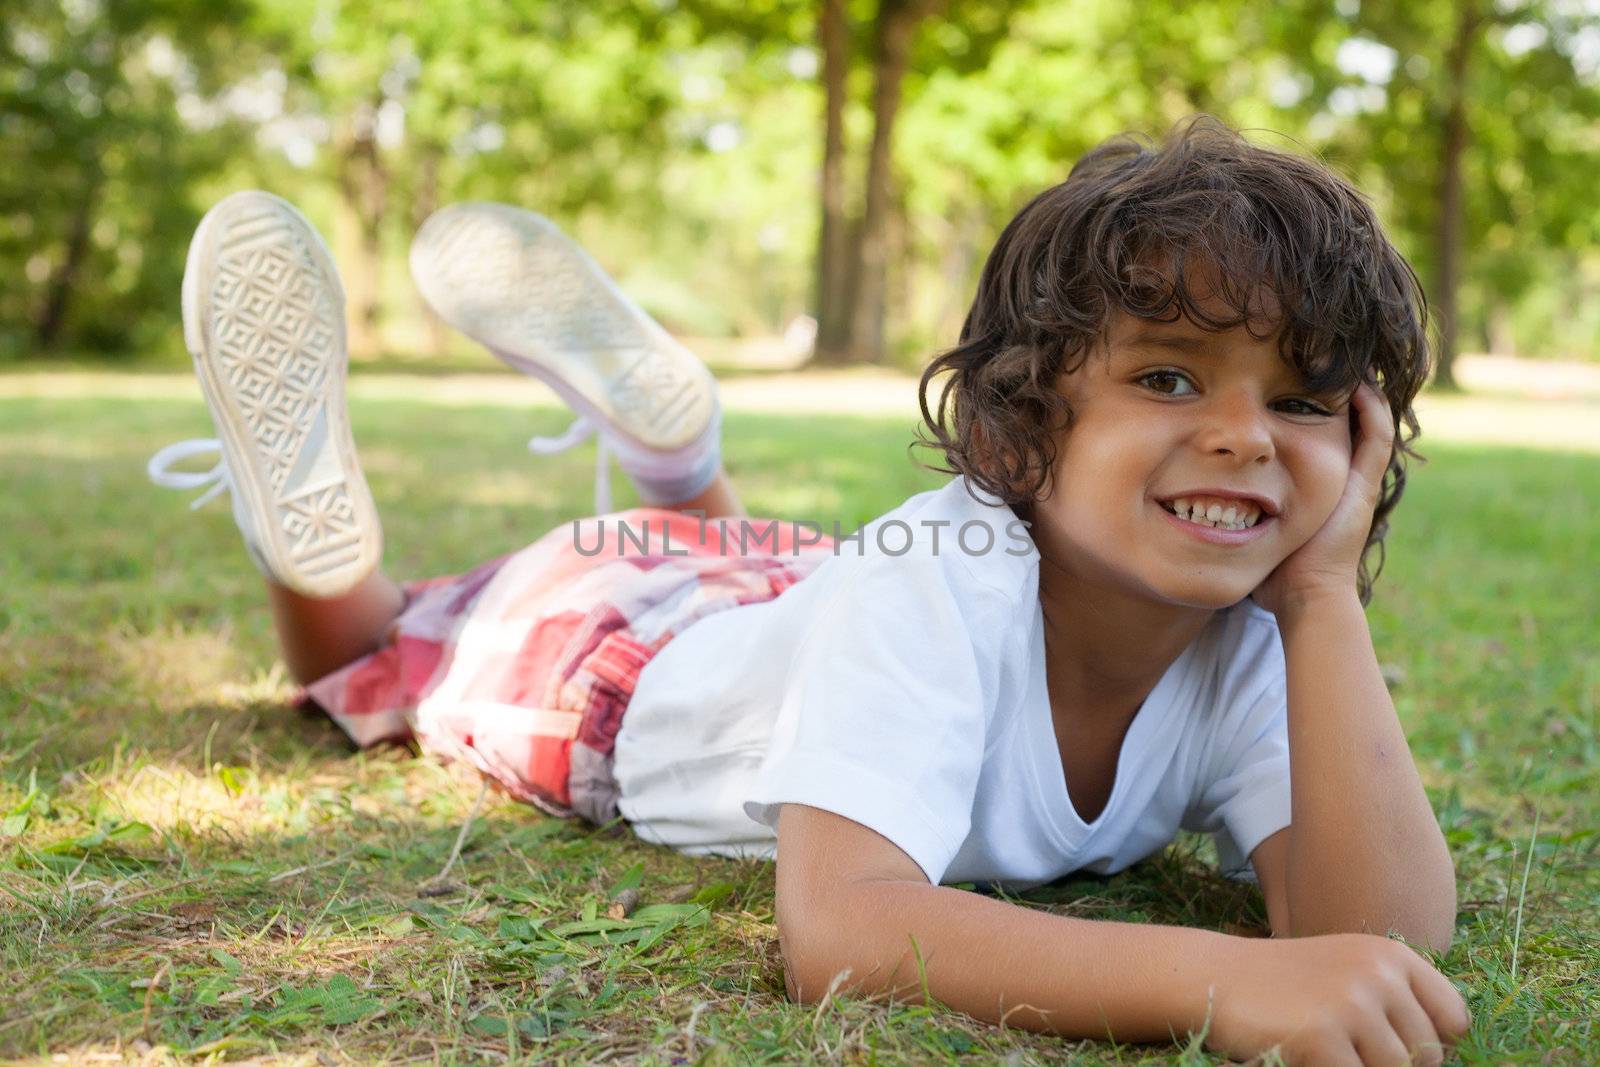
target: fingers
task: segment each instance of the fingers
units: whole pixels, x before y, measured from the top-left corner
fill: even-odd
[[[1363,1067],[1402,1067],[1413,1062],[1405,1046],[1389,1024],[1380,1016],[1366,1029],[1352,1036],[1354,1047]]]
[[[1359,421],[1359,431],[1351,468],[1360,472],[1375,485],[1379,485],[1392,453],[1395,428],[1393,418],[1383,394],[1370,384],[1361,383],[1352,396],[1351,403],[1356,409]]]
[[[1443,1061],[1443,1044],[1430,1018],[1412,994],[1403,994],[1388,1006],[1387,1020],[1407,1052],[1410,1062],[1425,1067],[1438,1067]]]
[[[1417,1001],[1428,1015],[1441,1041],[1447,1046],[1451,1045],[1470,1028],[1471,1017],[1462,997],[1449,980],[1419,958],[1417,965],[1411,969],[1410,985]]]
[[[1341,1038],[1336,1042],[1330,1042],[1318,1048],[1314,1057],[1308,1057],[1303,1060],[1297,1059],[1292,1062],[1305,1062],[1318,1067],[1367,1067],[1367,1061],[1364,1061],[1353,1042],[1345,1038]]]

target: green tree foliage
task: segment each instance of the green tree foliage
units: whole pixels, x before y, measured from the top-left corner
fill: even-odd
[[[623,3],[574,5],[556,2],[510,5],[474,0],[448,5],[396,5],[367,0],[352,0],[333,10],[318,0],[262,5],[255,24],[286,76],[285,107],[317,131],[314,173],[337,189],[337,233],[352,306],[352,349],[359,354],[376,353],[385,295],[405,289],[383,271],[389,239],[402,239],[441,202],[466,194],[527,202],[559,217],[587,204],[655,199],[646,161],[660,157],[663,132],[674,101],[663,56],[663,21],[657,8]]]
[[[1072,160],[1093,144],[1124,129],[1157,134],[1188,113],[1208,110],[1280,147],[1321,155],[1369,191],[1402,248],[1469,345],[1567,355],[1596,355],[1600,321],[1600,206],[1586,193],[1600,160],[1600,10],[1573,0],[1500,0],[1467,24],[1465,76],[1452,80],[1449,57],[1470,7],[1451,0],[1403,5],[1297,0],[1274,6],[1215,0],[1133,5],[1067,0],[1019,10],[985,63],[962,67],[946,58],[919,56],[926,79],[910,91],[898,150],[912,245],[896,262],[913,280],[896,288],[906,303],[897,311],[906,352],[920,354],[952,340],[982,252],[1023,198],[1064,176]],[[1460,207],[1456,233],[1447,238],[1445,132],[1453,93],[1459,91],[1466,135],[1459,160]],[[1440,253],[1447,240],[1459,250],[1457,270],[1446,275]]]
[[[1600,9],[1561,0],[1437,0],[1403,5],[1364,5],[1352,12],[1342,46],[1346,55],[1368,56],[1327,99],[1345,119],[1328,140],[1360,178],[1387,191],[1387,220],[1401,232],[1441,314],[1441,379],[1451,385],[1451,361],[1469,332],[1503,348],[1512,342],[1488,335],[1504,329],[1504,318],[1538,286],[1568,293],[1571,309],[1600,304],[1600,202],[1586,192],[1600,163]],[[1568,352],[1590,348],[1600,333],[1600,313],[1579,311],[1580,330],[1548,320],[1523,334],[1532,345]]]
[[[1210,111],[1239,126],[1283,131],[1301,151],[1318,152],[1365,188],[1467,347],[1600,355],[1600,208],[1589,191],[1600,155],[1600,16],[1591,0],[1427,0],[1397,6],[1347,0],[1149,0],[976,0],[956,5],[927,0],[537,0],[414,5],[361,0],[65,0],[13,0],[0,40],[0,202],[0,354],[175,349],[177,288],[191,228],[208,202],[234,187],[263,185],[302,204],[331,235],[348,287],[355,350],[436,349],[450,338],[421,311],[402,264],[410,233],[438,205],[464,197],[510,200],[552,215],[672,327],[698,333],[775,334],[798,312],[820,313],[835,360],[920,362],[954,339],[984,252],[1020,202],[1063,176],[1086,148],[1125,129],[1157,135],[1192,111]]]
[[[223,54],[238,7],[229,0],[67,0],[12,0],[0,38],[0,148],[7,162],[0,170],[0,319],[0,354],[69,349],[124,351],[148,344],[175,319],[184,248],[198,216],[192,201],[192,187],[234,154],[248,151],[248,130],[211,97],[221,92],[233,72],[212,59]]]
[[[824,104],[816,297],[819,330],[813,360],[825,364],[884,361],[887,354],[891,298],[904,304],[908,222],[905,178],[896,145],[907,98],[917,98],[930,72],[946,71],[959,75],[984,70],[995,47],[1005,39],[1010,17],[1022,4],[1007,0],[962,4],[957,19],[942,0],[883,0],[854,13],[846,0],[823,0],[818,6],[818,45],[822,57],[819,74]],[[846,121],[854,80],[868,81],[865,103],[871,130],[860,150],[860,167],[850,168],[852,147]],[[860,170],[859,182],[851,183],[848,171]],[[851,77],[856,67],[864,77]]]

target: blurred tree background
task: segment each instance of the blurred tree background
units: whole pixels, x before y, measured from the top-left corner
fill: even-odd
[[[1232,0],[522,0],[418,4],[355,0],[9,0],[0,46],[0,360],[179,359],[178,291],[187,242],[206,205],[235,188],[262,186],[299,203],[331,239],[348,286],[352,354],[437,354],[455,342],[421,308],[403,264],[410,235],[433,208],[456,199],[502,199],[548,213],[596,253],[629,291],[672,329],[701,337],[774,337],[802,315],[816,316],[815,362],[918,365],[955,338],[985,252],[1014,210],[1100,140],[1125,130],[1157,135],[1193,111],[1211,112],[1268,143],[1316,153],[1368,191],[1440,310],[1444,348],[1600,360],[1600,0],[1287,0],[1271,5]]]

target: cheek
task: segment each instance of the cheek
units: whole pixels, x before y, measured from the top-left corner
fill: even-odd
[[[1294,457],[1294,478],[1297,494],[1308,517],[1315,515],[1316,529],[1329,517],[1341,497],[1349,477],[1352,450],[1348,435],[1342,432],[1301,442]]]
[[[1152,439],[1155,435],[1108,432],[1102,426],[1090,425],[1087,432],[1079,432],[1059,446],[1054,471],[1058,505],[1070,501],[1073,510],[1084,517],[1093,517],[1100,528],[1116,516],[1142,504],[1150,479],[1162,453],[1162,446]],[[1080,421],[1078,429],[1083,430],[1086,426]]]

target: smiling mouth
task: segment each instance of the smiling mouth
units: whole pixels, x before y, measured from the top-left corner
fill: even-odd
[[[1183,520],[1194,524],[1218,529],[1238,531],[1253,528],[1263,517],[1263,510],[1253,503],[1202,497],[1190,498],[1180,498],[1170,501],[1157,501],[1163,509]]]

